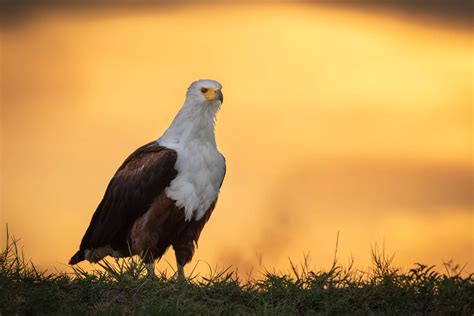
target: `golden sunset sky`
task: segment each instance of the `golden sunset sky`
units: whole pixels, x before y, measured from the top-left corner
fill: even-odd
[[[227,161],[227,173],[216,210],[204,230],[192,264],[200,260],[218,267],[233,265],[241,271],[259,270],[259,255],[265,267],[287,270],[289,257],[297,261],[310,252],[314,268],[329,268],[333,257],[337,232],[340,232],[338,256],[343,263],[353,256],[357,267],[366,268],[370,261],[370,250],[376,243],[395,255],[395,265],[407,268],[416,262],[438,265],[451,259],[472,271],[474,245],[472,135],[472,36],[469,25],[410,14],[404,11],[302,3],[219,5],[213,3],[151,6],[38,7],[3,21],[1,36],[1,237],[8,222],[10,232],[21,238],[25,252],[38,266],[65,270],[68,259],[77,249],[84,232],[110,178],[126,156],[137,147],[160,136],[183,103],[185,90],[192,81],[206,77],[222,82],[225,102],[218,116],[216,131],[218,144]],[[208,266],[203,262],[196,268],[206,273]],[[172,250],[165,257],[174,265]]]

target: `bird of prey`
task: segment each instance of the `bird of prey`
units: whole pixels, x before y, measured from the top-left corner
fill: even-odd
[[[184,265],[191,261],[201,232],[216,205],[219,193],[226,171],[226,164],[223,156],[217,149],[214,130],[216,114],[223,102],[222,85],[215,80],[197,80],[188,88],[184,104],[168,128],[161,137],[135,150],[118,169],[108,185],[103,198],[92,217],[90,224],[81,242],[79,249],[71,258],[69,264],[73,265],[85,260],[96,263],[108,255],[118,258],[139,254],[145,263],[149,274],[154,276],[154,262],[162,256],[171,245],[174,249],[177,263],[178,278],[184,279]]]

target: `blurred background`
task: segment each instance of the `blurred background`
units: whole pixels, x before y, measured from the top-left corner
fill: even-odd
[[[6,222],[14,235],[21,238],[27,255],[42,267],[65,270],[68,259],[74,253],[110,178],[126,156],[139,146],[160,136],[183,103],[186,87],[195,79],[210,78],[222,82],[225,102],[219,114],[216,133],[219,147],[227,160],[228,170],[217,208],[203,233],[194,260],[198,271],[206,272],[209,266],[233,266],[246,273],[264,267],[287,271],[289,257],[297,262],[308,252],[314,268],[329,268],[335,251],[336,235],[340,232],[338,256],[343,263],[353,257],[357,266],[364,270],[370,262],[370,249],[376,245],[395,255],[395,265],[408,268],[415,262],[439,265],[452,259],[472,272],[474,247],[472,135],[472,26],[470,1],[344,2],[167,2],[153,1],[91,2],[3,2],[1,6],[1,232],[4,237]],[[174,265],[172,250],[165,257]]]

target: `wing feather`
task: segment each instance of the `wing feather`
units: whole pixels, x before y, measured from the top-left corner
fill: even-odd
[[[155,140],[139,148],[128,157],[119,168],[109,183],[105,193],[92,218],[89,226],[81,242],[80,249],[71,259],[71,265],[84,259],[84,249],[92,249],[109,246],[114,250],[122,251],[127,249],[127,234],[136,219],[143,215],[157,196],[167,187],[177,174],[174,166],[178,155],[174,150],[162,147]]]

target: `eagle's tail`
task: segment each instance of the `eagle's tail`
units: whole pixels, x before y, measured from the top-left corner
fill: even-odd
[[[78,263],[84,260],[85,260],[84,251],[80,249],[72,256],[69,262],[70,265],[73,265]]]

